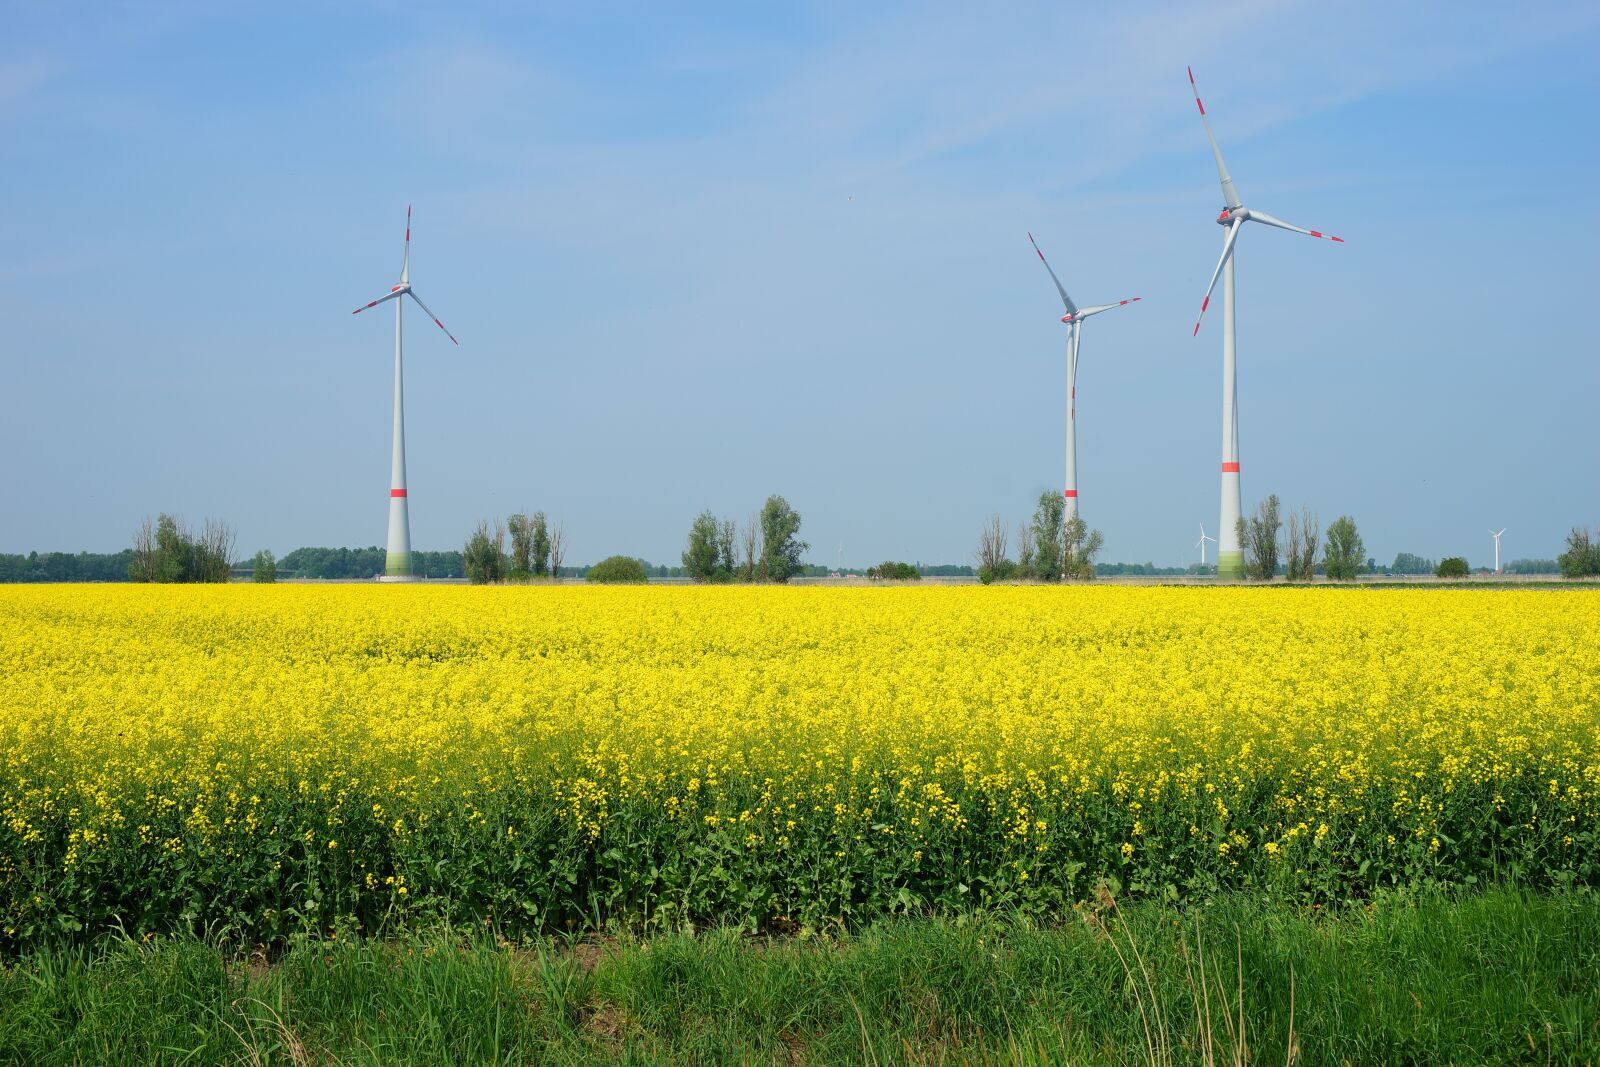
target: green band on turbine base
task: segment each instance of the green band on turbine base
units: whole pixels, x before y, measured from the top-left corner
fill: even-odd
[[[1242,580],[1244,576],[1244,569],[1243,552],[1238,550],[1219,551],[1217,566],[1217,575],[1219,579],[1232,580]]]
[[[413,576],[411,554],[405,553],[388,552],[386,556],[385,576],[393,578],[398,577],[409,577]]]

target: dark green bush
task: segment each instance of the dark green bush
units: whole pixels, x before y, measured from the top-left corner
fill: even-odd
[[[984,566],[979,568],[978,577],[981,583],[986,585],[998,581],[1005,581],[1018,576],[1018,564],[1014,561],[1007,559],[1003,559],[993,566]]]
[[[1462,557],[1446,557],[1440,561],[1434,574],[1441,578],[1459,578],[1467,576],[1469,569],[1467,561]]]
[[[593,583],[618,584],[643,584],[648,580],[644,565],[640,560],[620,555],[616,555],[603,560],[592,566],[586,576],[586,580]]]

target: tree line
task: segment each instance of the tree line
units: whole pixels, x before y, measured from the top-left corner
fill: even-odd
[[[231,576],[271,582],[278,576],[334,580],[365,580],[384,572],[384,548],[301,547],[278,559],[263,549],[249,562],[232,562],[235,535],[228,524],[208,519],[195,531],[171,514],[141,521],[132,548],[113,553],[61,552],[0,553],[0,583],[228,581]],[[868,577],[977,576],[982,580],[1082,580],[1099,575],[1175,576],[1202,573],[1202,568],[1093,562],[1103,539],[1065,516],[1064,501],[1053,492],[1042,494],[1032,520],[1019,526],[1016,561],[1009,557],[1010,541],[999,515],[992,516],[980,536],[977,565],[927,565],[888,561],[873,568],[842,570],[843,574]],[[688,578],[700,582],[775,581],[828,575],[828,567],[801,562],[800,554],[810,547],[798,539],[800,517],[781,496],[774,496],[742,526],[705,510],[693,520],[681,567],[616,556],[640,568],[644,578]],[[1265,498],[1237,529],[1249,576],[1258,581],[1280,574],[1294,581],[1309,581],[1319,574],[1343,580],[1380,569],[1365,552],[1353,518],[1343,515],[1323,533],[1308,508],[1286,516],[1275,494]],[[463,551],[414,551],[411,556],[419,578],[466,578],[469,553],[481,581],[588,576],[595,567],[565,566],[566,534],[563,526],[552,527],[542,512],[479,523]],[[1567,537],[1565,550],[1557,559],[1515,559],[1503,565],[1506,574],[1600,577],[1600,533],[1575,526]],[[1465,576],[1470,570],[1463,556],[1435,560],[1400,551],[1386,571],[1391,574]]]
[[[27,554],[0,554],[0,583],[127,582],[133,560],[133,550],[125,549],[115,553],[97,553],[31,552]]]
[[[275,564],[278,574],[302,578],[341,580],[365,580],[384,573],[387,550],[376,545],[363,548],[301,547],[276,560]],[[416,551],[411,553],[413,567],[419,576],[431,578],[459,578],[464,576],[461,551]]]

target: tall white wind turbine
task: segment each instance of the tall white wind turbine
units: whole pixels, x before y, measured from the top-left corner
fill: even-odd
[[[1223,341],[1223,430],[1221,476],[1220,541],[1218,545],[1218,578],[1236,578],[1243,577],[1243,554],[1238,541],[1237,524],[1242,514],[1237,409],[1236,366],[1235,245],[1243,223],[1252,221],[1343,244],[1342,238],[1294,225],[1260,211],[1246,208],[1239,199],[1197,90],[1191,67],[1189,78],[1216,163],[1225,205],[1216,220],[1226,231],[1222,254],[1208,286],[1194,330],[1196,336],[1219,275],[1225,273]]]
[[[411,209],[408,204],[404,254],[399,282],[385,295],[355,310],[352,314],[358,314],[391,299],[395,301],[394,402],[389,520],[385,572],[380,581],[406,581],[414,579],[411,558],[404,438],[402,333],[402,297],[409,295],[428,316],[456,345],[460,344],[415,293],[409,281],[409,254]]]
[[[1065,481],[1065,518],[1070,519],[1078,515],[1078,494],[1076,460],[1075,419],[1075,380],[1082,321],[1092,316],[1143,299],[1139,297],[1121,300],[1117,303],[1080,308],[1074,303],[1048,263],[1030,232],[1029,239],[1057,288],[1065,308],[1061,321],[1068,326],[1067,343],[1067,403]]]
[[[1500,552],[1501,542],[1501,537],[1505,531],[1504,527],[1499,532],[1489,531],[1494,540],[1494,572],[1497,574],[1501,572]]]
[[[1203,570],[1206,565],[1206,542],[1211,542],[1216,543],[1217,539],[1206,535],[1202,522],[1199,527],[1200,531],[1200,537],[1197,542],[1197,546],[1200,551],[1200,564]]]

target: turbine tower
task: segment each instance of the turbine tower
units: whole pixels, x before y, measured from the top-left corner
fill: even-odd
[[[1030,233],[1029,239],[1050,275],[1062,299],[1066,313],[1060,320],[1068,326],[1067,343],[1067,403],[1065,481],[1065,518],[1069,520],[1078,515],[1075,423],[1075,381],[1081,324],[1084,319],[1108,310],[1139,301],[1141,297],[1125,299],[1116,303],[1080,308],[1072,301]]]
[[[1200,564],[1203,570],[1206,565],[1206,550],[1205,546],[1208,541],[1215,543],[1217,539],[1206,535],[1204,530],[1203,523],[1200,523],[1200,537],[1197,543],[1200,553]]]
[[[1239,198],[1211,128],[1190,67],[1189,79],[1215,159],[1225,205],[1215,221],[1227,230],[1221,256],[1210,280],[1194,330],[1196,336],[1219,275],[1225,271],[1223,341],[1223,417],[1220,525],[1218,551],[1218,577],[1236,579],[1243,577],[1243,555],[1238,541],[1237,524],[1242,515],[1237,407],[1236,362],[1235,243],[1244,222],[1252,221],[1343,244],[1344,239],[1291,224],[1260,211],[1246,208]]]
[[[402,334],[402,297],[409,295],[455,344],[460,344],[415,293],[409,281],[409,254],[411,209],[408,204],[404,253],[399,282],[385,295],[355,310],[352,314],[357,314],[390,300],[395,300],[394,402],[388,533],[384,581],[414,581],[411,559],[404,437]]]
[[[1500,553],[1500,545],[1501,537],[1505,531],[1504,527],[1499,532],[1489,531],[1494,540],[1494,573],[1498,574],[1501,572]]]

